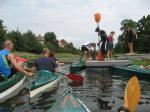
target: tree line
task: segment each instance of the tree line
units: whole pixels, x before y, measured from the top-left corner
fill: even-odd
[[[40,43],[37,38],[39,38],[30,30],[26,31],[28,32],[22,33],[20,32],[18,28],[17,31],[7,31],[6,26],[4,26],[3,21],[4,20],[0,20],[0,48],[1,50],[3,46],[3,42],[8,39],[12,40],[14,44],[15,47],[14,50],[23,52],[40,53],[44,47],[47,47],[52,51],[59,53],[68,53],[77,54],[81,51],[80,50],[74,47],[73,44],[74,43],[69,43],[64,40],[65,42],[64,46],[63,48],[59,46],[59,41],[58,41],[55,33],[53,32],[46,32],[44,35],[44,44]]]
[[[124,36],[124,32],[128,29],[126,28],[129,27],[133,29],[133,31],[137,32],[138,39],[135,38],[133,48],[134,46],[134,51],[138,52],[139,53],[150,53],[150,15],[146,16],[144,16],[139,20],[137,22],[131,19],[126,19],[121,22],[121,26],[120,30],[122,31],[121,35],[119,35],[117,44],[115,46],[115,52],[119,53],[123,53],[128,52],[127,40]]]

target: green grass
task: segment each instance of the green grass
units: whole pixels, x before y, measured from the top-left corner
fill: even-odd
[[[146,59],[142,60],[132,60],[134,64],[140,66],[141,65],[145,66],[150,65],[150,59]]]
[[[79,59],[79,55],[76,55],[68,53],[56,53],[56,58],[61,62],[71,62],[76,60]],[[16,52],[15,50],[14,54],[16,54],[29,60],[33,60],[36,59],[40,57],[41,56],[36,54],[24,52]],[[133,64],[138,65],[138,66],[141,65],[145,66],[150,65],[150,59],[139,60],[136,58],[131,58],[130,60],[134,61],[133,62]]]
[[[56,53],[56,58],[61,62],[69,62],[79,59],[79,55],[76,55],[68,53]],[[20,56],[29,60],[34,60],[40,57],[41,56],[36,54],[24,52],[19,52],[15,51],[14,54],[16,54]]]

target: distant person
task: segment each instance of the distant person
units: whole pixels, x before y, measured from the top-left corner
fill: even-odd
[[[88,61],[90,59],[95,57],[91,57],[94,56],[96,45],[95,43],[86,42],[86,43],[82,45],[81,50],[82,54],[81,55],[81,59],[85,56]]]
[[[134,55],[133,47],[133,43],[136,37],[137,40],[137,35],[135,31],[133,31],[133,28],[132,30],[129,26],[127,29],[127,32],[126,30],[124,35],[126,39],[127,37],[129,51],[128,55]]]
[[[49,59],[50,52],[48,48],[44,48],[42,52],[42,57],[41,57],[36,60],[35,59],[34,66],[33,70],[41,71],[42,70],[46,70],[52,72],[57,72],[57,65],[54,59],[50,58]]]
[[[110,58],[112,54],[113,46],[114,37],[115,33],[113,30],[108,37],[107,40],[108,38],[108,42],[107,55],[107,59],[111,59]]]
[[[18,71],[23,73],[24,74],[28,76],[32,76],[33,74],[32,72],[28,72],[21,67],[16,61],[14,57],[14,54],[10,53],[13,49],[14,46],[13,45],[12,41],[8,40],[7,39],[4,43],[4,50],[3,48],[0,52],[0,80],[2,81],[9,78],[13,75]]]
[[[59,63],[56,57],[54,52],[52,51],[50,51],[50,53],[49,57],[53,59],[56,63],[56,64],[60,64]]]

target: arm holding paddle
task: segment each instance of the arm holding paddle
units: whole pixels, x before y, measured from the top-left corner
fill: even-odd
[[[14,55],[13,54],[9,54],[8,57],[8,58],[13,66],[14,66],[15,69],[17,69],[17,71],[21,72],[26,75],[28,76],[32,76],[34,74],[31,72],[29,72],[25,70],[18,64],[16,62],[14,58]]]

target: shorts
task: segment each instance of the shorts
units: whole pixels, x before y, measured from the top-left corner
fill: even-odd
[[[108,50],[112,50],[113,48],[113,43],[108,43]]]
[[[128,38],[128,43],[133,43],[134,39],[135,38],[130,38],[132,37]]]
[[[84,52],[85,51],[89,52],[89,51],[85,45],[82,45],[81,50],[83,54]]]

